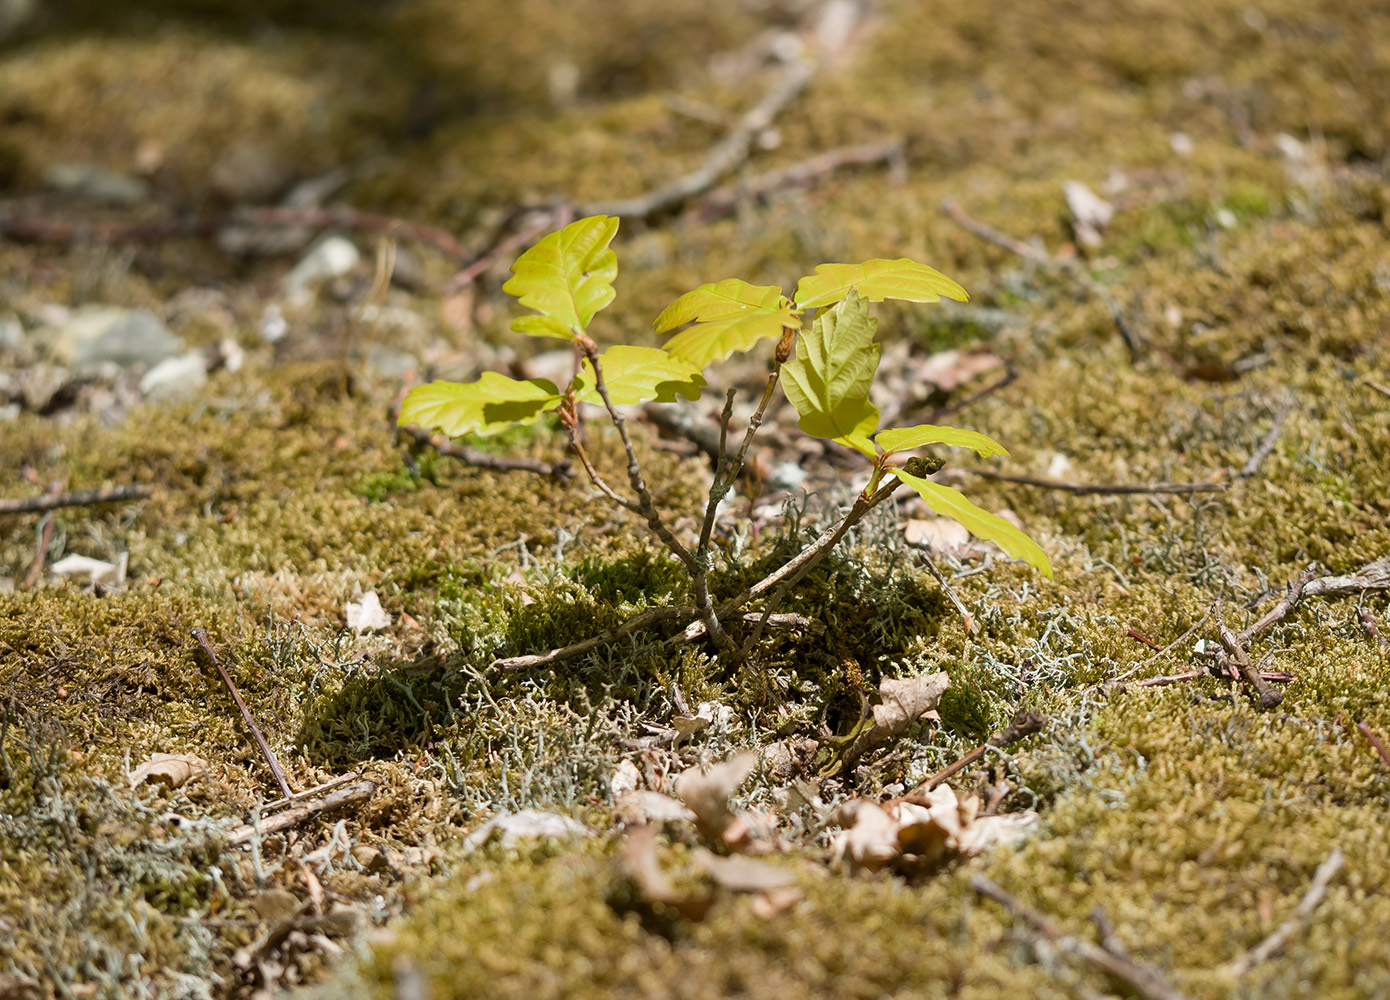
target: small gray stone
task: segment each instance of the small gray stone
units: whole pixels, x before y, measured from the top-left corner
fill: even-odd
[[[207,383],[206,359],[203,352],[195,350],[180,357],[165,359],[149,370],[141,379],[139,385],[141,394],[151,399],[169,399],[189,396]]]
[[[20,375],[20,391],[25,406],[29,411],[42,414],[49,410],[55,398],[71,384],[72,379],[71,372],[63,367],[46,363],[39,363],[28,368]]]
[[[44,179],[49,187],[57,191],[107,205],[122,206],[140,203],[149,198],[148,186],[137,178],[89,164],[56,164],[45,170]]]
[[[108,361],[123,367],[155,364],[180,352],[184,345],[156,316],[145,310],[132,310],[101,306],[87,306],[73,311],[67,322],[51,336],[49,350],[55,361],[81,368],[91,368]]]
[[[383,377],[393,378],[402,376],[412,371],[419,371],[420,361],[412,354],[378,344],[372,344],[366,364],[373,374]]]

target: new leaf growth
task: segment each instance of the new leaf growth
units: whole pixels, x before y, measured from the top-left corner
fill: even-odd
[[[764,624],[783,595],[860,519],[903,483],[918,493],[934,511],[1051,576],[1050,560],[1036,543],[1011,523],[974,505],[958,491],[925,478],[920,460],[895,465],[895,455],[932,444],[969,448],[984,457],[1008,454],[1000,443],[972,430],[932,425],[879,430],[880,413],[868,396],[882,354],[867,303],[892,299],[921,302],[969,298],[962,287],[935,269],[908,259],[822,264],[800,281],[792,299],[775,286],[756,286],[735,277],[704,285],[678,298],[655,319],[656,333],[679,331],[660,348],[617,345],[600,352],[588,329],[595,315],[613,301],[618,258],[610,246],[620,224],[618,218],[594,215],[544,237],[513,264],[513,277],[502,287],[534,313],[515,319],[510,328],[524,334],[574,342],[583,361],[564,390],[543,379],[517,380],[489,371],[471,383],[435,382],[410,390],[398,421],[456,437],[486,437],[556,410],[591,481],[618,506],[638,514],[690,574],[695,602],[690,608],[654,609],[603,636],[544,654],[497,662],[504,666],[527,666],[564,659],[637,628],[684,617],[698,619],[719,647],[744,657],[756,642],[761,624],[741,650],[724,630],[721,620],[777,588],[761,615]],[[716,607],[709,583],[711,541],[719,504],[732,488],[778,384],[799,414],[800,430],[856,450],[873,464],[870,477],[854,506],[830,530],[759,583]],[[768,340],[778,341],[766,388],[737,450],[726,449],[733,393],[724,408],[719,454],[700,533],[693,551],[669,530],[651,498],[619,406],[698,399],[707,367]],[[583,440],[581,403],[602,406],[626,450],[629,497],[602,479],[589,458]],[[807,327],[810,310],[822,310]]]

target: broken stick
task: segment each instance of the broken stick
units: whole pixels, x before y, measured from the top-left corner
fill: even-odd
[[[984,876],[974,875],[970,884],[974,891],[1001,904],[1011,913],[1022,920],[1064,954],[1089,962],[1125,984],[1145,1000],[1187,1000],[1186,995],[1172,987],[1158,972],[1129,958],[1118,949],[1110,949],[1066,933],[1049,918],[1031,906],[1018,899]]]
[[[64,507],[83,506],[148,498],[155,491],[153,486],[137,484],[46,494],[38,497],[11,499],[0,499],[0,515],[50,511]]]

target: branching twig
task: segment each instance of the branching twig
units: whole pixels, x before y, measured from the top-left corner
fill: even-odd
[[[1068,934],[1038,910],[1016,898],[994,882],[980,875],[971,878],[971,886],[976,892],[997,902],[1026,923],[1064,954],[1089,962],[1127,985],[1146,1000],[1187,1000],[1186,995],[1172,987],[1155,970],[1137,963],[1122,954]]]
[[[1224,623],[1219,599],[1213,609],[1216,618],[1219,641],[1244,681],[1257,692],[1261,707],[1267,709],[1275,708],[1283,701],[1283,694],[1270,687],[1253,664],[1245,647],[1248,639],[1241,641],[1244,634],[1238,635]]]
[[[937,772],[911,790],[908,796],[924,790],[929,791],[982,758],[991,748],[1001,749],[1040,731],[1051,721],[1046,715],[1035,709],[1020,709],[1008,726],[992,736],[983,744],[967,753],[951,764]]]
[[[255,838],[290,828],[317,814],[369,798],[378,787],[378,781],[368,778],[337,789],[321,798],[302,802],[256,823],[240,826],[228,832],[227,841],[229,845],[234,846],[250,842]]]
[[[192,630],[192,636],[202,648],[217,670],[233,697],[247,725],[264,756],[284,796],[291,799],[294,795],[287,781],[285,774],[273,752],[268,745],[230,675],[222,664],[211,644],[206,629],[197,627]]]
[[[1237,977],[1244,976],[1255,966],[1278,954],[1294,934],[1300,930],[1323,899],[1334,877],[1343,866],[1344,858],[1340,848],[1334,848],[1330,855],[1316,870],[1310,885],[1293,913],[1272,932],[1254,947],[1240,957],[1227,964],[1223,970]]]
[[[95,489],[46,494],[36,498],[0,499],[0,515],[49,511],[65,507],[82,506],[149,498],[154,492],[154,486],[135,484]]]
[[[735,613],[750,601],[764,594],[804,567],[808,569],[822,559],[852,525],[885,500],[901,485],[901,481],[895,478],[868,498],[859,497],[853,506],[833,528],[777,570],[718,606],[716,612],[722,619]],[[497,659],[491,663],[490,668],[512,670],[543,666],[580,656],[635,631],[674,620],[693,617],[699,612],[692,606],[650,609],[637,615],[620,625],[596,636],[568,646],[553,649],[546,653]]]

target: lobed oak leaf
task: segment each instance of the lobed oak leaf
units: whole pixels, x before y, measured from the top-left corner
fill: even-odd
[[[871,302],[892,299],[921,302],[937,302],[943,297],[959,301],[968,301],[968,295],[960,285],[935,269],[907,258],[892,260],[876,258],[858,264],[832,263],[817,265],[815,275],[803,277],[798,284],[795,296],[796,308],[803,309],[827,306],[845,300],[852,291]]]
[[[617,274],[617,257],[609,247],[620,223],[616,217],[599,215],[578,220],[543,238],[519,257],[512,266],[513,277],[504,284],[503,290],[541,315],[518,318],[512,324],[512,330],[532,335],[574,340],[584,331],[595,313],[611,303],[616,294],[612,286]]]

